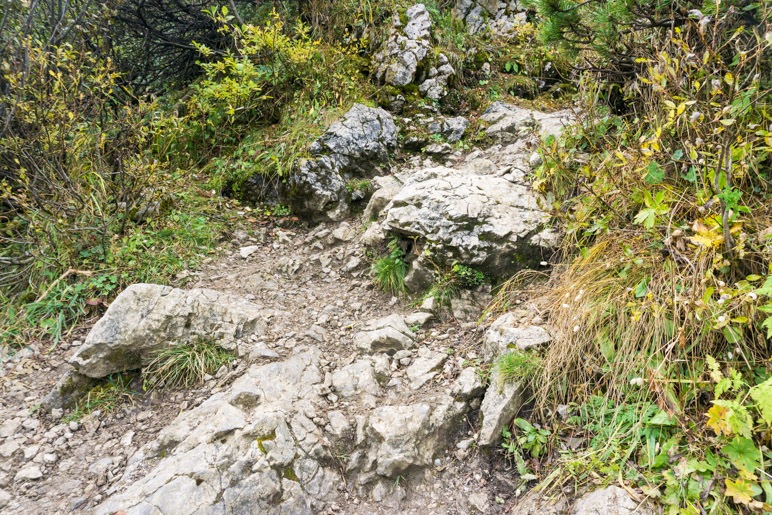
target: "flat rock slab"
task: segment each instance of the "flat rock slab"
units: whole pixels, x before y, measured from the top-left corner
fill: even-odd
[[[212,290],[204,289],[183,290],[155,284],[134,284],[123,291],[113,302],[105,314],[94,326],[84,342],[70,361],[79,373],[92,378],[104,377],[112,373],[141,368],[151,361],[155,352],[172,345],[203,340],[217,344],[227,349],[233,348],[237,339],[247,335],[262,333],[266,326],[266,312],[250,302]]]
[[[417,390],[430,381],[437,375],[448,357],[447,353],[435,352],[423,347],[418,351],[418,356],[415,360],[406,370],[406,374],[410,381],[410,386],[412,390]]]
[[[393,352],[409,348],[414,344],[413,334],[405,323],[404,319],[399,315],[390,315],[390,316],[368,322],[362,330],[354,336],[355,345],[360,349],[368,353],[383,352]]]
[[[482,418],[482,425],[479,433],[478,442],[479,446],[492,446],[500,442],[502,429],[513,420],[523,403],[524,395],[522,384],[518,382],[504,382],[495,368],[491,377],[490,385],[483,399],[480,411]]]
[[[513,349],[525,350],[549,344],[552,340],[550,333],[543,327],[535,325],[520,326],[517,316],[512,313],[506,313],[495,320],[486,333],[485,337],[484,356],[490,359],[505,353]]]

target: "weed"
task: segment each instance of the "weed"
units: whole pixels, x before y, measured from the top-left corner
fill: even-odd
[[[128,403],[133,404],[133,397],[137,392],[133,391],[130,386],[132,377],[128,374],[112,374],[102,383],[95,386],[82,398],[78,400],[72,412],[64,417],[63,422],[78,421],[85,416],[95,411],[99,411],[104,414],[112,412],[122,405]]]
[[[145,390],[153,390],[157,388],[189,388],[202,383],[206,375],[213,374],[221,367],[232,361],[233,356],[230,352],[215,344],[205,341],[199,341],[195,343],[173,346],[159,352],[143,370]]]
[[[379,259],[373,264],[372,271],[375,283],[382,290],[399,296],[405,292],[405,279],[408,270],[408,266],[404,259],[404,252],[400,246],[399,241],[395,236],[388,242],[389,255]]]

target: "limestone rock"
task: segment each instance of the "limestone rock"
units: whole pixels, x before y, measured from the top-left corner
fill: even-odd
[[[623,489],[617,486],[612,485],[586,494],[576,501],[570,512],[573,515],[604,515],[612,513],[622,515],[653,515],[657,512],[647,504],[642,505],[638,502],[631,498],[629,494]]]
[[[482,423],[479,433],[478,444],[482,446],[494,446],[500,439],[503,428],[512,421],[522,405],[524,400],[524,393],[522,384],[518,382],[504,382],[495,368],[487,391],[480,408]]]
[[[422,238],[438,257],[447,261],[457,260],[461,264],[470,265],[494,276],[501,277],[528,266],[535,266],[551,253],[550,242],[535,238],[544,230],[550,216],[540,208],[538,197],[527,185],[513,183],[503,177],[492,175],[476,175],[466,168],[459,169],[437,167],[419,171],[405,185],[386,208],[387,213],[384,225],[389,230],[403,234]]]
[[[398,14],[394,15],[393,24],[389,38],[384,43],[374,56],[373,62],[378,63],[375,69],[375,78],[380,83],[399,87],[408,85],[414,81],[419,64],[424,60],[428,53],[430,46],[430,36],[431,20],[426,7],[422,4],[415,4],[406,10],[405,14],[406,20],[404,26]]]
[[[413,335],[401,316],[395,314],[390,316],[369,322],[354,338],[355,345],[360,349],[368,353],[383,352],[392,352],[408,348],[413,345]]]
[[[455,74],[455,69],[449,63],[447,57],[443,54],[439,54],[439,60],[438,67],[434,67],[430,68],[427,78],[419,85],[419,90],[422,95],[433,100],[440,100],[447,94],[449,81]]]
[[[372,181],[378,185],[378,189],[373,193],[364,211],[363,216],[364,220],[373,220],[377,219],[381,212],[401,189],[402,183],[396,178],[392,176],[377,177]]]
[[[85,395],[97,382],[94,378],[88,377],[78,372],[71,368],[65,372],[42,402],[41,406],[52,413],[56,410],[61,410],[73,406],[75,402]]]
[[[458,117],[448,118],[444,120],[442,128],[442,133],[450,144],[461,140],[470,122],[465,118],[460,116]]]
[[[485,386],[477,369],[473,367],[468,367],[463,369],[454,383],[451,388],[451,393],[456,399],[466,401],[482,396],[485,391]]]
[[[437,352],[432,351],[425,347],[421,347],[418,352],[418,356],[415,360],[406,370],[406,374],[410,381],[410,385],[411,389],[416,390],[420,389],[423,385],[430,381],[439,373],[440,369],[449,356],[445,353]]]
[[[485,334],[484,356],[489,359],[505,353],[509,350],[514,349],[524,350],[548,344],[552,341],[552,337],[546,329],[540,326],[531,325],[519,326],[515,313],[507,313],[497,318]]]
[[[0,489],[0,509],[1,509],[8,505],[11,501],[12,497],[10,493],[2,489]]]
[[[367,107],[361,104],[354,104],[342,119],[333,123],[325,133],[308,148],[313,155],[331,155],[341,159],[346,157],[345,168],[349,170],[367,166],[367,162],[385,162],[389,156],[389,152],[396,148],[398,130],[391,115],[383,109]]]
[[[292,174],[282,186],[282,198],[299,214],[314,219],[340,221],[348,214],[349,209],[346,179],[357,176],[373,176],[381,164],[387,161],[389,153],[396,148],[398,130],[390,114],[382,109],[356,104],[340,120],[336,122],[316,141],[308,149],[316,157],[300,160],[295,166]]]
[[[20,481],[37,480],[43,478],[43,473],[38,465],[31,464],[26,466],[17,472],[14,478],[15,481]]]
[[[98,378],[117,372],[136,369],[148,364],[155,352],[171,345],[192,342],[202,338],[227,348],[233,348],[238,337],[262,332],[266,325],[264,312],[257,306],[239,298],[229,296],[213,290],[197,289],[187,291],[154,284],[135,284],[123,291],[113,302],[105,314],[94,326],[84,342],[70,361],[79,373],[89,377]]]
[[[466,22],[468,32],[473,34],[487,30],[500,37],[513,36],[518,28],[527,22],[525,8],[516,0],[458,0],[455,9],[457,16]]]
[[[497,141],[504,142],[511,142],[521,138],[523,134],[535,133],[543,138],[549,135],[558,136],[564,127],[572,121],[574,115],[569,111],[560,111],[552,113],[546,113],[518,107],[501,101],[497,101],[487,108],[480,117],[483,121],[493,124],[486,129],[486,135]]]

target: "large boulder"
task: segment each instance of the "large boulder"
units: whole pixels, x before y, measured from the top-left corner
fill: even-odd
[[[207,289],[183,290],[155,284],[135,284],[125,289],[113,302],[105,314],[95,325],[70,361],[79,373],[88,377],[101,378],[113,373],[140,368],[148,363],[156,352],[169,346],[204,339],[228,349],[234,348],[237,339],[250,334],[261,333],[266,328],[266,313],[261,308],[242,299]]]
[[[410,236],[418,236],[442,259],[472,266],[496,276],[503,276],[525,267],[536,265],[551,254],[554,239],[546,229],[550,216],[540,208],[538,197],[527,184],[514,183],[501,176],[490,174],[478,174],[468,167],[458,168],[436,167],[420,171],[409,180],[386,209],[385,225],[388,230]]]
[[[422,4],[416,4],[406,10],[404,20],[398,14],[394,14],[393,25],[389,37],[374,56],[373,62],[377,63],[374,71],[376,80],[382,84],[401,87],[410,84],[414,81],[419,65],[427,56],[430,46],[430,38],[431,20],[426,7]]]
[[[291,206],[296,213],[317,220],[342,220],[349,212],[349,197],[346,187],[346,181],[355,178],[371,177],[380,172],[390,153],[396,148],[398,129],[389,113],[379,108],[372,108],[356,103],[340,120],[336,122],[316,141],[309,148],[309,152],[315,157],[298,160],[292,174],[282,186],[281,195],[284,201]]]

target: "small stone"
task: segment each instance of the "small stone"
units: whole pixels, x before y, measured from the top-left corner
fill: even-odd
[[[5,438],[9,437],[13,435],[21,428],[22,424],[22,418],[14,418],[5,421],[0,427],[0,438]]]
[[[22,423],[22,427],[27,430],[32,431],[36,430],[39,426],[41,422],[37,419],[30,418],[25,420]]]
[[[80,426],[80,424],[76,421],[72,421],[68,423],[69,430],[74,432],[79,430]]]
[[[24,456],[24,459],[28,461],[33,459],[38,453],[40,449],[40,445],[35,445],[27,447],[26,447],[23,452]]]
[[[1,509],[8,505],[11,501],[12,497],[10,493],[2,489],[0,489],[0,509]]]
[[[48,464],[52,464],[57,462],[59,457],[55,454],[51,453],[44,453],[43,456],[43,461]]]
[[[51,415],[52,419],[57,420],[61,419],[63,417],[64,411],[63,409],[59,408],[55,408],[51,410]]]
[[[244,259],[246,259],[251,255],[258,251],[260,247],[255,245],[250,246],[242,247],[239,252],[240,256]]]
[[[18,443],[12,440],[0,446],[0,457],[9,458],[21,448]]]
[[[15,475],[14,480],[16,481],[35,480],[39,479],[43,477],[43,473],[37,465],[30,465],[23,468]]]

